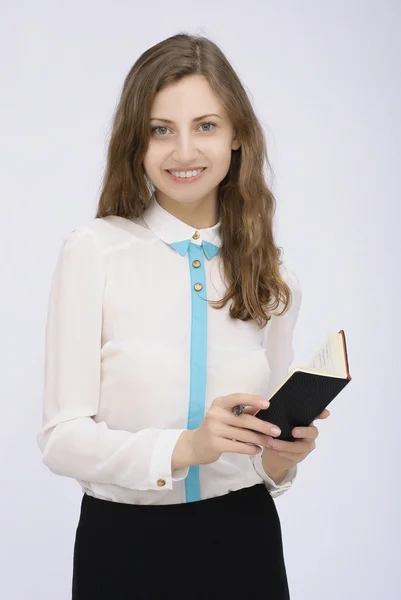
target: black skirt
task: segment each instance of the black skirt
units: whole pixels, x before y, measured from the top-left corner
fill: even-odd
[[[259,484],[215,498],[182,504],[149,506],[124,504],[98,499],[84,494],[74,548],[72,600],[208,600],[243,599],[289,600],[289,593],[283,551],[280,522],[274,501],[263,484]]]

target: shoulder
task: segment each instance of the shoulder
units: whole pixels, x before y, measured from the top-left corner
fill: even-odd
[[[301,286],[299,279],[292,268],[283,263],[280,266],[280,273],[283,279],[290,289],[291,293],[291,298],[287,308],[283,313],[284,304],[281,298],[279,305],[275,311],[271,314],[271,318],[268,322],[265,328],[265,339],[268,349],[272,349],[273,353],[280,349],[286,349],[291,345],[293,333],[298,317],[300,310],[302,297]],[[269,359],[275,361],[274,356]]]
[[[301,283],[298,277],[293,269],[289,267],[289,265],[283,262],[280,266],[280,274],[283,279],[290,289],[291,293],[290,309],[298,311],[301,303],[302,297],[302,292]],[[280,304],[280,310],[283,305],[282,301]]]
[[[102,254],[107,254],[115,250],[129,246],[137,242],[150,237],[148,229],[142,226],[140,219],[132,220],[113,215],[101,218],[96,218],[77,226],[65,235],[62,242],[62,250],[65,252],[73,252],[77,253],[91,250],[96,251]]]
[[[297,291],[295,292],[301,291],[301,284],[299,278],[296,274],[294,270],[288,266],[289,265],[283,262],[280,266],[280,273],[282,277],[289,287],[290,287],[291,291]]]

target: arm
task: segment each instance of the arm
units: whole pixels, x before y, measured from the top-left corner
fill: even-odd
[[[150,428],[134,433],[127,431],[110,429],[104,421],[96,423],[93,418],[98,412],[100,391],[101,367],[102,302],[105,279],[102,249],[95,233],[86,226],[75,230],[68,235],[61,250],[53,277],[47,317],[44,397],[43,402],[43,422],[37,441],[43,455],[43,462],[53,473],[86,481],[117,485],[135,490],[161,490],[156,481],[163,478],[167,484],[161,489],[172,489],[173,481],[187,477],[188,469],[172,471],[171,458],[176,441],[184,430]]]
[[[302,298],[302,294],[299,281],[293,272],[281,265],[282,273],[292,292],[292,303],[286,313],[281,316],[273,315],[266,327],[264,343],[271,373],[266,397],[269,398],[274,391],[286,377],[294,357],[293,344],[293,335],[300,309]],[[266,464],[267,452],[251,457],[255,469],[265,482],[272,496],[277,497],[286,491],[291,485],[297,474],[297,466],[292,467],[289,471],[277,473],[270,472]],[[281,305],[276,311],[281,310]]]

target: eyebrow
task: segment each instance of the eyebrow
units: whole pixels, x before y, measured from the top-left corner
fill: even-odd
[[[208,114],[197,117],[191,120],[195,123],[204,119],[211,116],[216,117],[220,119],[222,119],[223,118],[219,115],[214,113],[208,113]],[[162,121],[170,124],[174,124],[174,121],[168,119],[162,118],[153,117],[149,119],[152,120]]]

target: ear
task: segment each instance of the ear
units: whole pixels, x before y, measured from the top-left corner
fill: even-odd
[[[239,149],[241,145],[239,140],[236,135],[235,130],[234,132],[231,146],[232,150],[237,150]]]

